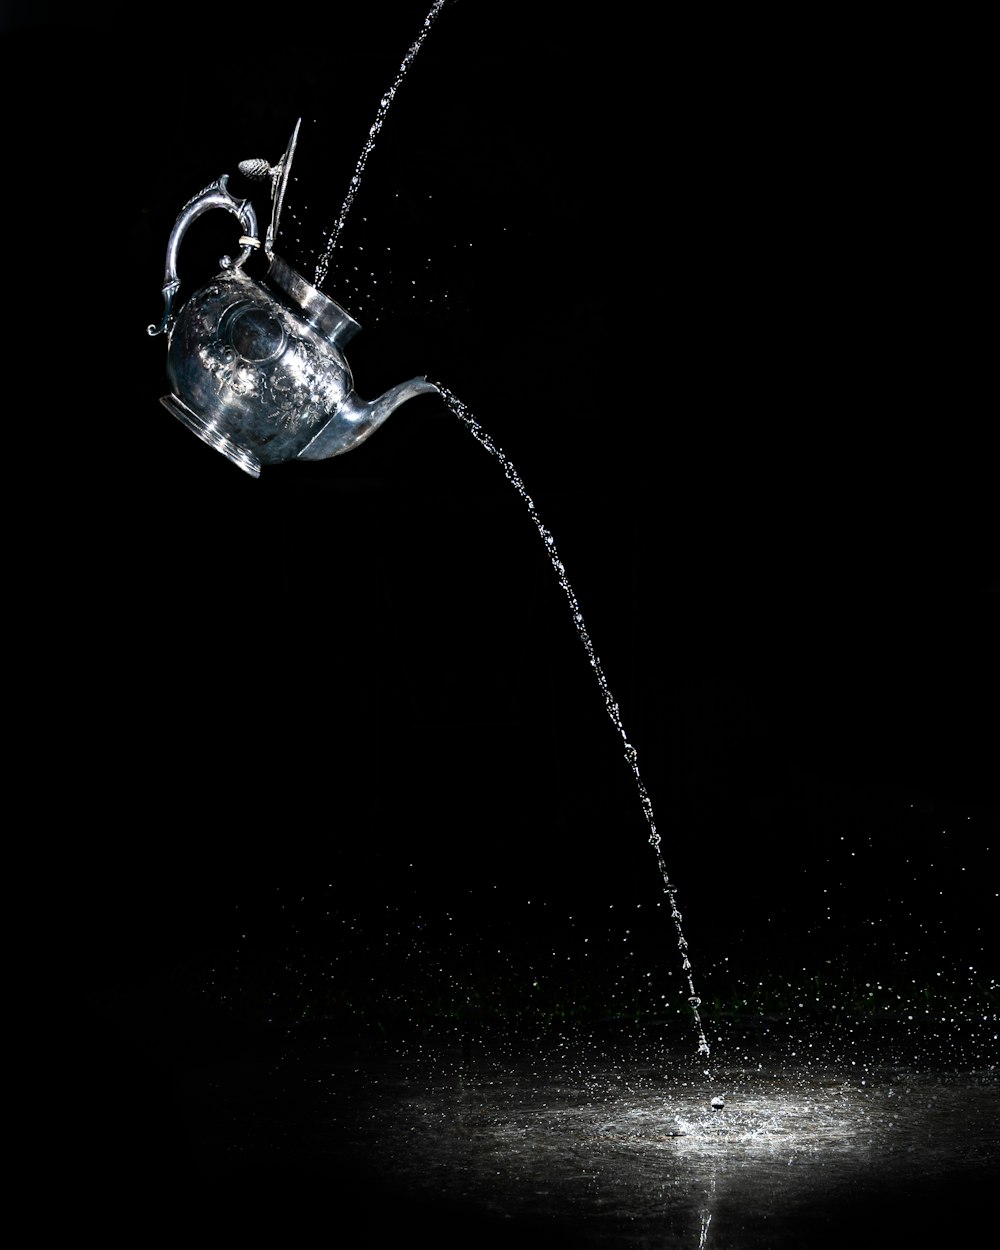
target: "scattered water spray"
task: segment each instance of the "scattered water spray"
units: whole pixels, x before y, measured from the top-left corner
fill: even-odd
[[[315,269],[314,286],[321,286],[327,275],[332,255],[359,188],[366,163],[375,146],[379,134],[397,91],[410,66],[416,57],[436,18],[444,6],[445,0],[435,0],[425,18],[419,35],[409,48],[399,67],[395,80],[383,96],[358,160],[339,214]]]
[[[702,1003],[695,990],[687,943],[682,928],[682,916],[677,906],[676,888],[670,879],[661,849],[661,836],[657,829],[652,805],[638,766],[636,750],[628,739],[617,703],[613,696],[585,624],[581,610],[558,553],[553,536],[541,521],[535,504],[510,460],[473,417],[465,405],[446,387],[436,384],[448,408],[466,427],[477,441],[499,461],[507,478],[521,497],[544,544],[560,585],[568,599],[575,627],[597,678],[607,713],[622,739],[624,756],[634,776],[643,811],[650,830],[649,838],[670,904],[670,914],[675,926],[689,993],[688,1001],[693,1013],[698,1037],[697,1054],[708,1056],[710,1050],[698,1010]]]

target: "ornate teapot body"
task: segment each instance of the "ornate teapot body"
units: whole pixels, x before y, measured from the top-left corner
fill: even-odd
[[[180,212],[169,239],[163,292],[165,307],[160,325],[148,327],[150,335],[168,332],[167,375],[173,391],[160,399],[164,406],[201,438],[255,478],[264,464],[329,458],[357,447],[404,401],[421,393],[438,393],[438,388],[424,378],[410,379],[368,404],[354,393],[353,378],[342,348],[361,327],[342,307],[304,279],[272,250],[298,129],[297,125],[283,160],[273,170],[263,161],[241,162],[241,172],[272,177],[272,216],[265,245],[270,268],[260,284],[244,271],[245,262],[259,246],[256,215],[250,202],[236,200],[229,192],[227,174],[193,198]],[[177,253],[186,229],[199,215],[218,206],[236,215],[244,229],[239,258],[223,257],[221,271],[174,313],[173,301],[179,287]]]

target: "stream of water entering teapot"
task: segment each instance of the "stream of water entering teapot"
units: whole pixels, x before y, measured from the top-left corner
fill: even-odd
[[[374,120],[359,157],[340,211],[316,266],[313,285],[320,287],[326,278],[333,253],[358,190],[367,161],[375,146],[377,139],[396,94],[410,66],[419,52],[436,18],[445,4],[445,0],[435,0],[425,18],[419,35],[411,45],[402,61],[392,84],[382,97]]]
[[[522,499],[543,543],[560,585],[567,598],[575,627],[597,679],[607,713],[622,740],[624,757],[633,773],[643,813],[649,828],[649,838],[669,903],[688,989],[688,1002],[693,1013],[698,1042],[697,1053],[708,1057],[710,1050],[698,1009],[701,1001],[695,990],[692,967],[682,926],[682,915],[677,906],[676,888],[670,878],[662,852],[662,839],[657,827],[652,804],[638,765],[636,748],[629,742],[618,705],[611,691],[553,537],[540,518],[534,501],[526,489],[512,462],[473,417],[464,403],[444,386],[436,383],[448,409],[459,419],[472,435],[500,464],[506,477]]]

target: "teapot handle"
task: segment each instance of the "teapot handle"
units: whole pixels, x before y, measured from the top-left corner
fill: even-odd
[[[234,261],[224,256],[220,263],[222,268],[241,267],[255,249],[260,247],[256,214],[249,200],[237,201],[228,190],[228,173],[197,194],[184,206],[176,220],[168,242],[164,281],[162,291],[165,305],[163,315],[158,325],[149,325],[146,330],[150,336],[156,336],[169,329],[172,322],[172,305],[180,284],[177,274],[177,255],[182,238],[192,222],[207,211],[214,208],[225,208],[239,219],[244,231],[239,241],[241,248],[240,256]]]

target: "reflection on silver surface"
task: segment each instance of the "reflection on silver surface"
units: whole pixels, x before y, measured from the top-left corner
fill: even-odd
[[[254,206],[231,195],[226,174],[190,200],[179,214],[169,238],[163,288],[164,309],[160,324],[148,326],[150,335],[168,333],[167,372],[172,389],[160,402],[193,432],[252,476],[258,476],[262,466],[296,459],[320,460],[344,453],[364,442],[405,400],[439,389],[421,376],[399,384],[369,403],[357,396],[343,348],[360,326],[333,300],[301,277],[272,249],[298,131],[298,122],[285,154],[276,167],[259,160],[242,162],[243,171],[271,177],[272,211],[264,249],[270,265],[259,283],[247,271],[246,263],[260,246]],[[180,245],[191,222],[215,207],[235,215],[243,230],[238,258],[223,257],[219,274],[175,310],[180,284],[177,265]]]

